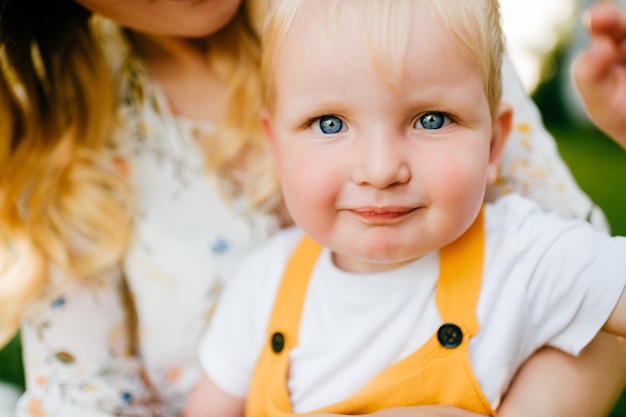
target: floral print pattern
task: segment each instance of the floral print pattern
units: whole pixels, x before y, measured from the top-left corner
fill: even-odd
[[[254,246],[263,241],[277,226],[277,221],[269,216],[242,210],[243,204],[226,204],[214,185],[220,181],[203,170],[201,139],[212,127],[207,123],[182,119],[172,115],[165,97],[132,53],[122,30],[106,20],[97,20],[97,25],[117,89],[119,124],[109,144],[115,163],[135,190],[135,235],[123,264],[119,268],[87,283],[64,279],[57,270],[52,272],[59,289],[31,308],[23,321],[22,336],[28,390],[19,401],[17,415],[33,417],[70,416],[142,416],[173,417],[179,415],[186,396],[201,375],[196,356],[196,341],[211,315],[216,301],[237,260]]]

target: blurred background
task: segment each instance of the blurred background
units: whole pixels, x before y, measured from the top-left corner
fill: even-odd
[[[569,68],[572,58],[587,44],[587,36],[581,24],[582,11],[595,0],[500,0],[509,56],[515,67],[526,90],[534,99],[541,111],[547,128],[554,135],[561,153],[580,185],[606,214],[614,234],[626,235],[626,153],[592,126],[586,117],[569,77]],[[19,341],[16,339],[0,351],[0,417],[13,417],[13,405],[24,385]],[[622,395],[611,417],[626,416],[626,395]],[[614,0],[625,9],[626,0]]]
[[[626,184],[623,180],[626,176],[626,153],[592,126],[585,114],[579,98],[572,84],[569,71],[572,59],[588,44],[588,37],[582,25],[582,12],[596,0],[501,0],[504,31],[507,37],[507,50],[525,88],[540,109],[546,126],[555,137],[561,153],[580,185],[604,211],[609,221],[613,234],[626,235]],[[626,8],[626,0],[615,0],[622,8]]]

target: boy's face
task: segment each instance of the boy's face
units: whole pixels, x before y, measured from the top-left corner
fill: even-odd
[[[406,73],[398,80],[397,89],[391,88],[374,73],[358,20],[345,12],[342,31],[347,38],[337,41],[336,30],[329,30],[322,16],[323,7],[312,8],[308,2],[281,47],[273,66],[276,83],[275,113],[264,117],[264,126],[273,150],[287,205],[296,222],[314,239],[331,249],[337,266],[347,271],[370,272],[396,267],[442,247],[458,238],[473,222],[482,204],[486,185],[495,179],[497,161],[511,113],[504,111],[493,128],[481,72],[460,50],[458,45],[425,9],[415,11],[405,62]]]

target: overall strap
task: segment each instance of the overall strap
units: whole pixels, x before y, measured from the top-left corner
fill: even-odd
[[[297,346],[298,342],[297,338],[302,310],[310,277],[322,247],[308,236],[304,236],[289,259],[279,288],[276,297],[273,311],[268,324],[268,338],[259,359],[251,381],[251,388],[246,400],[246,417],[264,417],[268,408],[287,411],[284,417],[291,416],[291,408],[289,396],[285,389],[272,389],[270,394],[270,387],[283,387],[288,378],[289,365],[288,356],[290,350]]]
[[[479,325],[476,313],[476,309],[480,293],[483,270],[484,254],[484,216],[482,209],[472,225],[463,235],[440,251],[440,270],[436,293],[436,303],[440,314],[444,322],[463,323],[469,337],[475,335],[479,330]],[[477,276],[478,282],[472,278]]]
[[[440,251],[440,271],[436,292],[436,303],[444,323],[436,333],[414,353],[383,370],[349,398],[332,405],[305,414],[325,413],[344,414],[367,414],[386,408],[425,404],[446,404],[459,406],[482,414],[495,415],[480,389],[472,370],[469,358],[469,339],[480,330],[475,312],[481,287],[484,253],[484,222],[482,210],[474,223],[464,235]],[[268,339],[261,355],[252,379],[251,388],[246,404],[246,417],[293,417],[287,384],[289,369],[289,350],[298,345],[297,336],[308,283],[321,249],[320,245],[305,236],[294,252],[286,268],[277,296],[267,332]]]

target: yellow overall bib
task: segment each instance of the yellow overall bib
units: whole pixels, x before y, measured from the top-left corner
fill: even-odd
[[[485,415],[496,416],[481,390],[469,362],[469,339],[479,331],[479,325],[475,314],[481,285],[484,244],[483,211],[464,235],[440,251],[440,271],[436,292],[436,304],[444,324],[426,343],[410,355],[382,371],[351,397],[329,406],[306,413],[366,414],[388,408],[417,405],[452,405]],[[289,260],[278,291],[273,312],[267,328],[268,340],[261,354],[251,381],[250,391],[246,403],[246,417],[293,417],[287,383],[289,368],[289,353],[296,345],[302,308],[310,275],[322,247],[308,237],[304,237]]]

